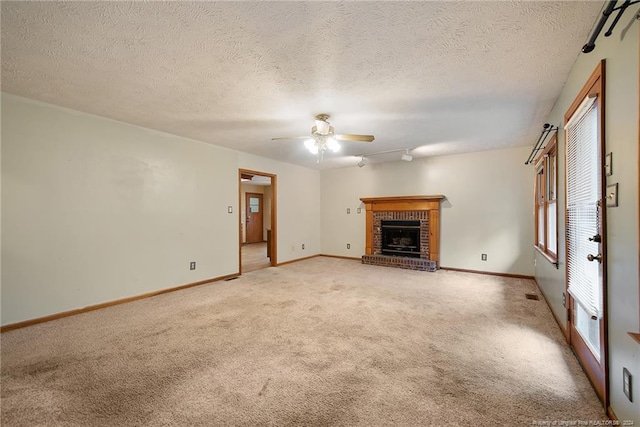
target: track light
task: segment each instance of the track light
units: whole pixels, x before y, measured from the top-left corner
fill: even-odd
[[[408,148],[403,149],[399,149],[383,151],[376,152],[364,154],[358,154],[353,157],[361,157],[360,161],[357,163],[358,167],[364,167],[367,163],[367,158],[373,156],[385,154],[396,153],[401,151],[405,151],[404,152],[401,157],[401,160],[409,162],[413,160],[413,156],[409,152],[415,148]]]

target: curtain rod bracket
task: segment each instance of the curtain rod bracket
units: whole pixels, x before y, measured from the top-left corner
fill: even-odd
[[[528,165],[534,161],[536,157],[536,154],[546,146],[545,142],[549,134],[558,130],[558,127],[552,125],[548,123],[544,123],[541,134],[524,164]]]
[[[595,49],[595,42],[610,15],[617,10],[617,14],[607,31],[604,33],[605,37],[611,36],[614,28],[628,7],[635,4],[640,3],[640,0],[625,0],[623,4],[617,7],[616,6],[617,0],[610,0],[602,14],[593,32],[587,42],[582,49],[582,53],[589,53]]]

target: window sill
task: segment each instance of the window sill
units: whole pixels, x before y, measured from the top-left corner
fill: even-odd
[[[633,339],[639,344],[640,344],[640,333],[638,333],[628,332],[629,336]]]
[[[552,257],[539,248],[538,246],[534,245],[532,246],[548,261],[555,266],[556,270],[557,269],[559,268],[559,264],[558,260]]]

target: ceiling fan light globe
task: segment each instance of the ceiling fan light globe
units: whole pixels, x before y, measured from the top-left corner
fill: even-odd
[[[305,146],[308,150],[310,152],[313,154],[317,154],[318,152],[318,148],[314,139],[310,138],[310,139],[305,140],[304,143]]]
[[[339,151],[340,149],[341,148],[339,143],[333,138],[329,138],[327,142],[327,145],[330,150],[335,153]]]

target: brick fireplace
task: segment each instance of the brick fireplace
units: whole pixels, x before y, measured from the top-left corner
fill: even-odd
[[[368,264],[403,268],[426,271],[435,271],[439,266],[439,242],[440,204],[444,196],[404,196],[392,197],[360,198],[365,205],[366,213],[366,237],[365,254],[362,258],[363,264]]]

